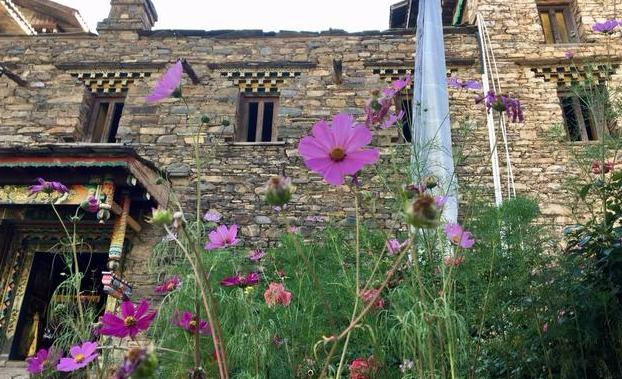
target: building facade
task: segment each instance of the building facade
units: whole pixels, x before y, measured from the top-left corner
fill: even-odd
[[[240,224],[242,238],[249,247],[277,238],[282,222],[257,192],[273,174],[290,175],[298,188],[287,215],[293,224],[309,230],[328,221],[344,220],[353,213],[353,205],[342,203],[347,187],[329,187],[305,168],[297,152],[298,141],[317,121],[345,111],[361,118],[367,100],[390,81],[413,71],[417,1],[401,1],[390,8],[390,30],[353,33],[336,30],[321,32],[266,32],[255,30],[153,30],[158,15],[150,0],[112,0],[110,14],[98,26],[98,34],[87,32],[77,12],[46,0],[24,1],[0,0],[0,292],[0,347],[4,360],[23,360],[33,346],[39,345],[43,329],[27,340],[25,336],[41,319],[50,294],[49,284],[37,284],[36,277],[50,270],[50,253],[64,237],[49,203],[56,203],[62,215],[94,193],[109,205],[110,212],[84,217],[84,240],[102,257],[92,275],[92,283],[107,282],[107,293],[129,291],[128,281],[137,296],[151,296],[155,278],[145,265],[162,234],[143,221],[152,207],[169,205],[179,199],[190,215],[200,203],[203,210],[218,210],[227,222]],[[615,0],[443,0],[448,77],[481,80],[482,67],[482,36],[476,25],[478,17],[486,24],[503,91],[522,101],[526,122],[508,125],[507,137],[516,191],[539,199],[545,219],[560,226],[570,221],[572,214],[562,183],[571,166],[569,150],[599,138],[589,116],[569,91],[570,85],[588,76],[613,89],[621,84],[619,65],[622,54],[620,38],[592,32],[593,23],[622,16]],[[490,152],[485,106],[473,104],[477,92],[450,88],[450,110],[455,132],[454,143],[466,156],[457,170],[461,185],[491,187]],[[184,59],[183,93],[186,103],[174,98],[150,105],[144,99],[163,72],[178,59]],[[389,229],[401,226],[398,213],[382,206],[391,201],[378,172],[369,169],[363,178],[369,208],[388,209],[375,217],[379,227]],[[391,128],[377,131],[373,143],[381,148],[383,166],[391,168],[389,177],[403,175],[393,152],[408,146],[408,129]],[[29,196],[27,189],[38,176],[70,185],[71,194],[61,199],[45,195]],[[549,131],[560,124],[566,132],[566,140],[550,140]],[[395,104],[397,108],[409,108],[410,93],[403,93]],[[200,173],[195,170],[195,141],[204,165]],[[107,302],[101,285],[90,301]],[[457,132],[464,125],[470,125],[469,133]],[[202,115],[208,115],[211,121],[201,124]],[[506,155],[499,150],[503,167]],[[482,194],[492,200],[490,190]]]

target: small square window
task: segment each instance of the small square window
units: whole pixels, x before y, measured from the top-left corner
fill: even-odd
[[[566,130],[570,141],[593,141],[598,140],[603,136],[599,135],[600,131],[597,122],[606,122],[606,127],[602,131],[608,135],[615,132],[616,127],[615,122],[612,117],[608,114],[610,107],[608,101],[594,100],[592,105],[586,100],[588,96],[581,96],[575,93],[561,91],[558,93]],[[607,93],[604,87],[600,86],[596,90],[605,97]]]
[[[412,115],[412,95],[404,93],[405,94],[398,94],[395,98],[395,102],[396,112],[399,113],[402,111],[405,113],[401,120],[401,131],[399,141],[402,142],[412,142],[412,129],[411,125]]]
[[[545,1],[538,3],[538,8],[539,16],[543,30],[546,44],[561,44],[578,42],[578,35],[573,14],[569,3],[562,3]]]
[[[99,143],[112,143],[116,142],[116,136],[124,106],[125,96],[99,95],[95,95],[91,100],[91,107],[89,121],[85,133],[85,140],[90,142]]]
[[[236,134],[236,141],[241,142],[270,142],[277,141],[276,118],[277,120],[279,98],[272,96],[253,96],[242,94],[240,97],[238,109],[238,120]]]

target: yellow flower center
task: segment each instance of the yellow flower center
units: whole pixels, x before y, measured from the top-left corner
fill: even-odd
[[[189,328],[193,330],[197,328],[198,324],[197,321],[193,320],[189,322]]]
[[[124,321],[124,325],[127,327],[131,327],[136,325],[137,321],[136,320],[133,316],[127,316]]]
[[[451,238],[452,242],[453,242],[458,245],[459,245],[461,240],[461,236],[460,235],[456,235]]]
[[[80,363],[84,361],[86,357],[82,354],[77,354],[74,358],[74,359],[76,363]]]
[[[334,162],[339,162],[344,160],[346,155],[345,150],[341,148],[335,148],[330,152],[330,156],[331,160],[336,161]]]

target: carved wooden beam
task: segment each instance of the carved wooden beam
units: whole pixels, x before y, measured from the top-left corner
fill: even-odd
[[[138,233],[142,230],[142,228],[138,222],[130,216],[128,214],[127,219],[127,225],[133,230]],[[123,209],[120,205],[113,201],[111,210],[115,215],[119,216],[123,213]]]
[[[183,70],[190,78],[192,82],[192,83],[196,85],[200,83],[200,80],[191,65],[187,62],[186,58],[182,59],[182,64]]]

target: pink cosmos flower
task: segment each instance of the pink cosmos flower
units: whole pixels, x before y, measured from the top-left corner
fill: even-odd
[[[253,262],[257,262],[261,260],[266,254],[265,251],[264,251],[260,249],[255,249],[250,252],[248,256],[248,259]]]
[[[101,320],[103,325],[100,332],[103,335],[113,336],[123,338],[128,336],[133,339],[141,331],[147,330],[156,315],[156,311],[149,312],[150,303],[144,298],[136,309],[134,305],[131,301],[124,301],[121,305],[121,317],[109,312],[105,313]]]
[[[173,66],[169,68],[165,74],[159,80],[150,95],[145,98],[146,102],[154,103],[165,99],[171,96],[179,88],[182,78],[183,72],[183,68],[181,60],[178,60]]]
[[[474,246],[475,241],[472,237],[471,233],[463,229],[459,224],[455,223],[450,223],[445,225],[444,229],[448,239],[461,248],[468,249]]]
[[[269,286],[264,293],[264,298],[268,306],[271,307],[278,304],[285,306],[289,305],[292,297],[292,293],[286,290],[282,283],[273,283],[275,282],[269,284]]]
[[[448,196],[436,196],[435,195],[434,200],[436,207],[441,208],[446,204],[448,198],[446,197]]]
[[[222,217],[222,216],[219,212],[215,211],[208,211],[204,214],[203,219],[206,222],[212,222],[216,223],[220,221]]]
[[[386,241],[386,243],[387,255],[392,256],[396,254],[401,251],[402,248],[407,245],[409,241],[408,239],[401,243],[396,239],[390,239]]]
[[[331,126],[323,120],[315,124],[312,131],[312,136],[306,136],[300,142],[298,150],[307,168],[322,175],[327,182],[332,185],[343,185],[345,175],[353,175],[360,171],[365,165],[376,163],[379,158],[379,151],[375,149],[362,149],[371,142],[372,134],[365,126],[355,123],[352,115],[341,113],[334,117]]]
[[[205,250],[210,250],[223,249],[228,247],[237,245],[241,241],[237,237],[238,228],[235,224],[228,228],[226,225],[219,225],[216,229],[209,233],[209,241],[205,245]]]
[[[194,315],[188,311],[184,311],[180,317],[179,313],[176,310],[173,319],[174,324],[178,326],[188,332],[193,334],[211,335],[211,329],[207,321],[198,317]]]
[[[28,373],[35,375],[41,374],[42,372],[51,367],[55,367],[57,364],[60,358],[59,354],[57,354],[42,347],[35,355],[26,359]]]
[[[68,193],[69,189],[66,186],[59,182],[53,181],[47,181],[41,178],[35,179],[40,183],[29,187],[29,191],[32,193],[36,193],[41,192],[48,193],[57,192],[61,194]]]
[[[396,115],[392,112],[389,116],[380,127],[384,129],[390,128],[403,118],[405,114],[403,110]]]
[[[367,358],[357,358],[353,360],[349,367],[350,375],[350,379],[370,379],[374,374],[377,368],[377,363],[373,356]]]
[[[600,22],[596,23],[592,25],[592,30],[595,32],[607,34],[612,34],[615,30],[620,24],[621,23],[617,20],[606,20],[608,21]]]
[[[71,347],[70,352],[71,357],[62,358],[56,367],[58,371],[65,372],[72,372],[87,366],[99,356],[96,352],[98,346],[96,342],[85,342],[81,345],[76,345]]]
[[[564,54],[566,59],[573,59],[575,55],[576,54],[572,51],[566,51]]]
[[[391,88],[397,92],[399,92],[411,85],[412,81],[411,75],[407,73],[404,77],[400,78],[397,80],[393,81]]]
[[[172,276],[164,281],[163,283],[155,287],[155,292],[158,294],[165,294],[173,291],[181,286],[181,279],[177,276]]]
[[[240,273],[236,273],[236,275],[229,277],[223,279],[220,284],[225,287],[236,287],[234,286],[243,287],[247,287],[255,285],[259,283],[261,279],[260,273],[255,272],[249,272],[246,276],[242,276]]]
[[[380,295],[380,291],[379,290],[375,288],[371,288],[362,292],[360,295],[361,299],[367,304],[371,303],[374,298],[374,297],[378,296],[373,302],[373,308],[378,309],[376,310],[384,308],[385,303],[383,299],[378,295]]]

